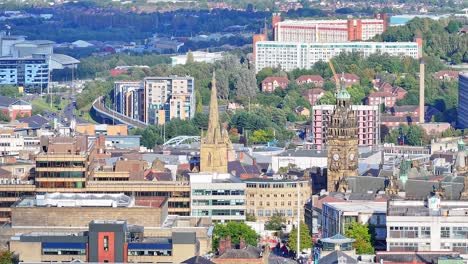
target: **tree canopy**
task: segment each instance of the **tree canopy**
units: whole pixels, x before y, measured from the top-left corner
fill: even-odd
[[[371,235],[369,231],[369,227],[367,224],[363,224],[356,222],[351,222],[346,225],[345,230],[345,236],[351,238],[355,239],[353,246],[356,250],[357,255],[358,254],[372,254],[374,253],[374,249],[371,243]]]
[[[234,245],[239,244],[241,237],[245,240],[248,245],[257,246],[257,240],[258,236],[252,228],[246,224],[242,222],[230,222],[226,223],[216,223],[213,232],[212,250],[215,251],[218,249],[220,239],[230,236],[231,240]]]
[[[310,235],[309,229],[307,225],[303,222],[301,222],[300,225],[299,239],[300,241],[300,249],[301,251],[305,249],[312,248],[312,238]],[[298,228],[294,227],[289,234],[288,242],[288,246],[290,250],[297,253],[297,229]]]
[[[276,213],[275,212],[265,224],[265,229],[270,230],[281,230],[281,229],[285,224],[286,220],[285,217],[280,214]]]

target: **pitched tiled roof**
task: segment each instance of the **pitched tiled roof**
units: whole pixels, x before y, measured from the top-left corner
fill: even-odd
[[[289,82],[288,78],[284,77],[271,76],[266,78],[261,82],[263,83],[267,83],[276,81],[280,83],[287,83]]]
[[[181,262],[183,264],[215,264],[215,262],[213,262],[200,256],[195,256]]]
[[[261,257],[261,252],[263,251],[259,248],[248,245],[245,249],[228,249],[218,258],[222,259],[257,259]]]
[[[396,106],[393,108],[394,112],[415,112],[418,108],[420,106],[414,105],[405,105],[401,106]]]
[[[7,107],[17,101],[18,101],[18,99],[4,96],[0,96],[0,107]]]
[[[26,123],[32,128],[39,128],[47,124],[48,124],[49,120],[40,115],[35,115],[33,116],[24,118],[16,120],[16,122],[21,123]]]
[[[341,251],[334,251],[319,259],[318,263],[321,264],[337,264],[341,263],[352,264],[356,264],[358,263],[357,260],[348,255]]]
[[[235,176],[239,177],[243,174],[256,175],[260,175],[260,171],[258,167],[253,165],[245,164],[244,164],[239,161],[230,161],[232,162],[228,162],[228,173],[235,172]]]
[[[306,92],[310,95],[317,94],[319,94],[327,92],[323,89],[319,88],[315,88],[314,89],[310,89]]]
[[[389,92],[379,91],[380,92],[375,92],[371,93],[368,97],[391,97],[395,96],[393,94]]]
[[[306,82],[309,80],[317,82],[323,81],[322,82],[325,80],[319,75],[302,75],[295,80],[299,83]]]

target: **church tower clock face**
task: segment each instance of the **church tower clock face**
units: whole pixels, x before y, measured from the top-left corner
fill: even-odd
[[[341,158],[340,157],[338,153],[334,153],[336,154],[333,154],[333,160],[337,161]]]

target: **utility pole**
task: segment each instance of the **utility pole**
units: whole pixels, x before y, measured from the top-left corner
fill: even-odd
[[[297,190],[297,204],[298,202],[297,209],[297,250],[296,258],[298,261],[300,254],[300,195],[299,180],[296,184]]]

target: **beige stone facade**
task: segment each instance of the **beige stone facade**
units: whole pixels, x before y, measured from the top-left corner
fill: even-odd
[[[29,227],[36,226],[59,227],[87,227],[90,222],[94,220],[121,219],[125,219],[129,224],[138,225],[146,227],[160,227],[167,215],[167,204],[160,208],[148,207],[16,207],[12,206],[12,227],[18,227],[22,226]]]
[[[301,221],[304,221],[304,204],[306,204],[311,197],[312,194],[310,181],[305,179],[297,181],[291,180],[276,180],[254,179],[245,179],[246,189],[247,213],[255,216],[256,220],[264,222],[268,221],[273,214],[278,213],[284,215],[287,224],[295,224],[297,221],[298,199],[297,193],[299,188],[300,197],[299,200],[299,208]]]

